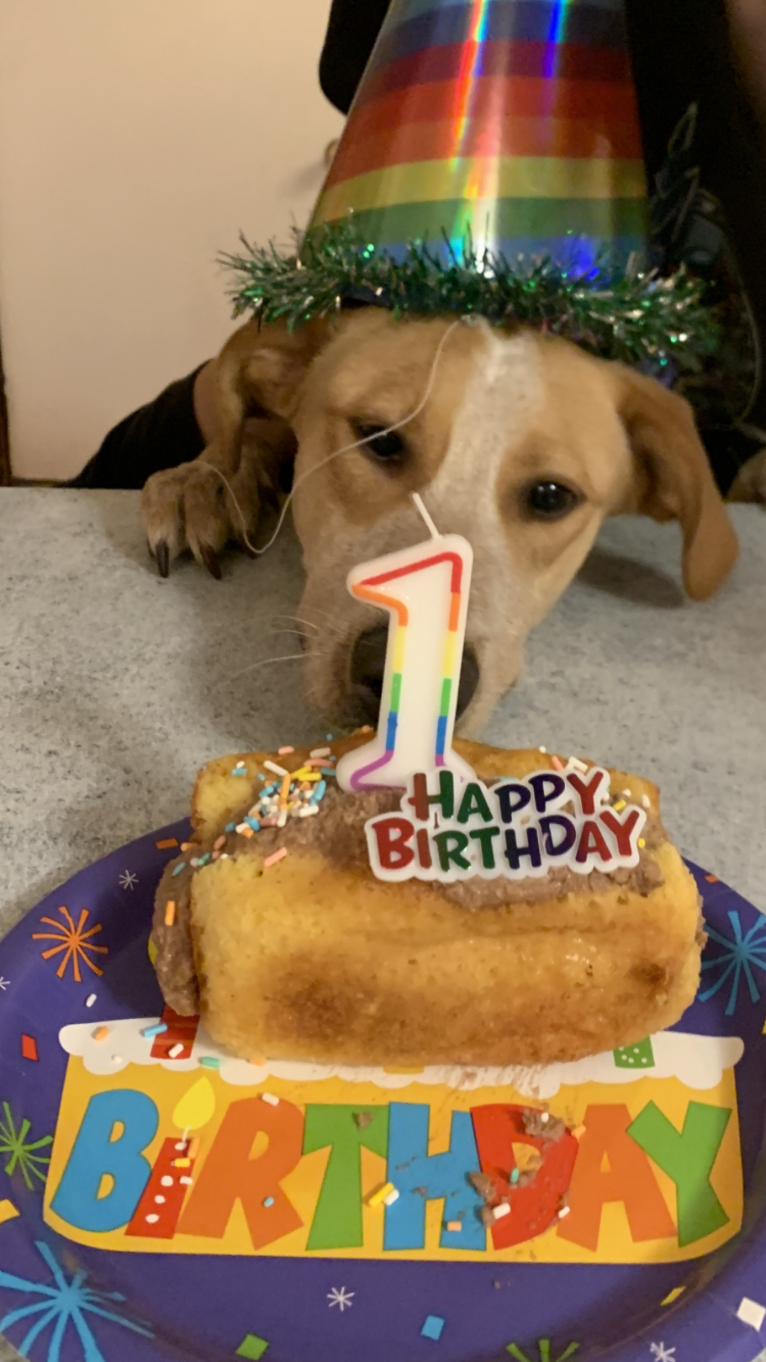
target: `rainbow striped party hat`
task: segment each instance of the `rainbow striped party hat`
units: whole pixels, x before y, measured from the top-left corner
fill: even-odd
[[[665,277],[649,258],[647,191],[622,0],[392,0],[309,226],[288,251],[242,242],[243,252],[219,257],[237,276],[231,291],[237,316],[251,309],[261,323],[285,322],[292,328],[356,303],[389,306],[398,315],[479,314],[495,325],[526,324],[565,337],[597,355],[644,366],[667,377],[684,369],[697,373],[700,358],[717,350],[721,330],[707,302],[704,283],[681,269]]]
[[[621,268],[641,260],[646,249],[647,195],[635,90],[631,73],[623,0],[392,0],[308,229],[352,219],[357,233],[365,242],[401,259],[412,242],[424,242],[443,262],[460,258],[467,239],[477,257],[503,257],[507,263],[545,257],[562,269],[585,272],[597,265]]]

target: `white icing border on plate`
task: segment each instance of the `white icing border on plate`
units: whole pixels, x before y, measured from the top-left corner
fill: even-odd
[[[206,1057],[220,1060],[219,1076],[231,1086],[256,1086],[269,1076],[296,1083],[318,1082],[335,1077],[347,1083],[371,1083],[382,1089],[399,1090],[415,1083],[426,1086],[443,1085],[456,1090],[511,1087],[522,1096],[542,1100],[553,1098],[562,1086],[577,1086],[590,1082],[619,1086],[648,1077],[656,1080],[676,1078],[689,1089],[708,1092],[719,1084],[724,1072],[738,1063],[744,1051],[744,1042],[738,1037],[715,1037],[665,1031],[652,1036],[653,1067],[617,1068],[612,1051],[573,1062],[534,1067],[497,1067],[431,1066],[417,1072],[391,1072],[382,1068],[327,1066],[268,1059],[261,1065],[235,1058],[210,1039],[200,1025],[190,1058],[162,1059],[151,1057],[153,1040],[141,1034],[160,1019],[151,1017],[102,1023],[79,1023],[66,1026],[58,1033],[61,1046],[71,1056],[81,1057],[91,1075],[109,1075],[122,1071],[131,1063],[141,1066],[160,1065],[168,1070],[206,1072],[199,1062]],[[108,1026],[108,1036],[101,1041],[94,1038],[100,1026]]]

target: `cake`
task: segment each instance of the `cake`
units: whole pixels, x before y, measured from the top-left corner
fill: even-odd
[[[153,928],[154,963],[166,1003],[180,1015],[200,1015],[209,1034],[235,1054],[347,1065],[420,1066],[431,1064],[530,1065],[567,1061],[637,1043],[677,1021],[696,995],[703,937],[697,887],[661,824],[657,787],[635,775],[609,770],[607,821],[629,803],[643,811],[634,865],[581,873],[564,864],[514,878],[466,876],[443,883],[411,878],[392,883],[377,877],[370,866],[370,827],[399,809],[402,791],[343,792],[333,777],[336,760],[365,738],[361,736],[315,748],[225,757],[212,762],[199,773],[192,800],[193,839],[168,866],[158,887]],[[576,782],[571,766],[538,750],[511,751],[456,740],[455,749],[488,787],[557,770]],[[581,773],[602,769],[577,760]]]

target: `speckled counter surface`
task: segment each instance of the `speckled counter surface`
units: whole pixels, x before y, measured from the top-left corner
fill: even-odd
[[[299,651],[289,631],[301,588],[297,543],[287,532],[257,564],[232,554],[219,584],[186,560],[161,582],[147,556],[134,493],[12,489],[0,491],[0,935],[60,881],[116,846],[186,813],[193,774],[208,759],[224,752],[322,738],[328,726],[312,717],[302,698],[300,661],[266,662]],[[683,852],[713,870],[766,912],[766,513],[739,506],[732,513],[743,546],[740,561],[724,593],[706,606],[688,603],[679,588],[678,528],[630,518],[608,524],[582,573],[529,643],[525,674],[497,711],[484,737],[507,746],[537,745],[590,756],[650,776],[662,786],[666,823]],[[0,1342],[0,1362],[17,1355]]]

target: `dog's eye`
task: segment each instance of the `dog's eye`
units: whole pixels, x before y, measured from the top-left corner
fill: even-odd
[[[564,484],[545,479],[528,485],[522,494],[523,509],[528,517],[537,520],[554,520],[562,518],[574,509],[582,499],[580,495]]]
[[[358,439],[364,441],[363,450],[370,450],[378,459],[391,463],[400,463],[405,453],[405,444],[399,433],[395,431],[388,431],[384,428],[375,425],[358,423],[354,428]]]

